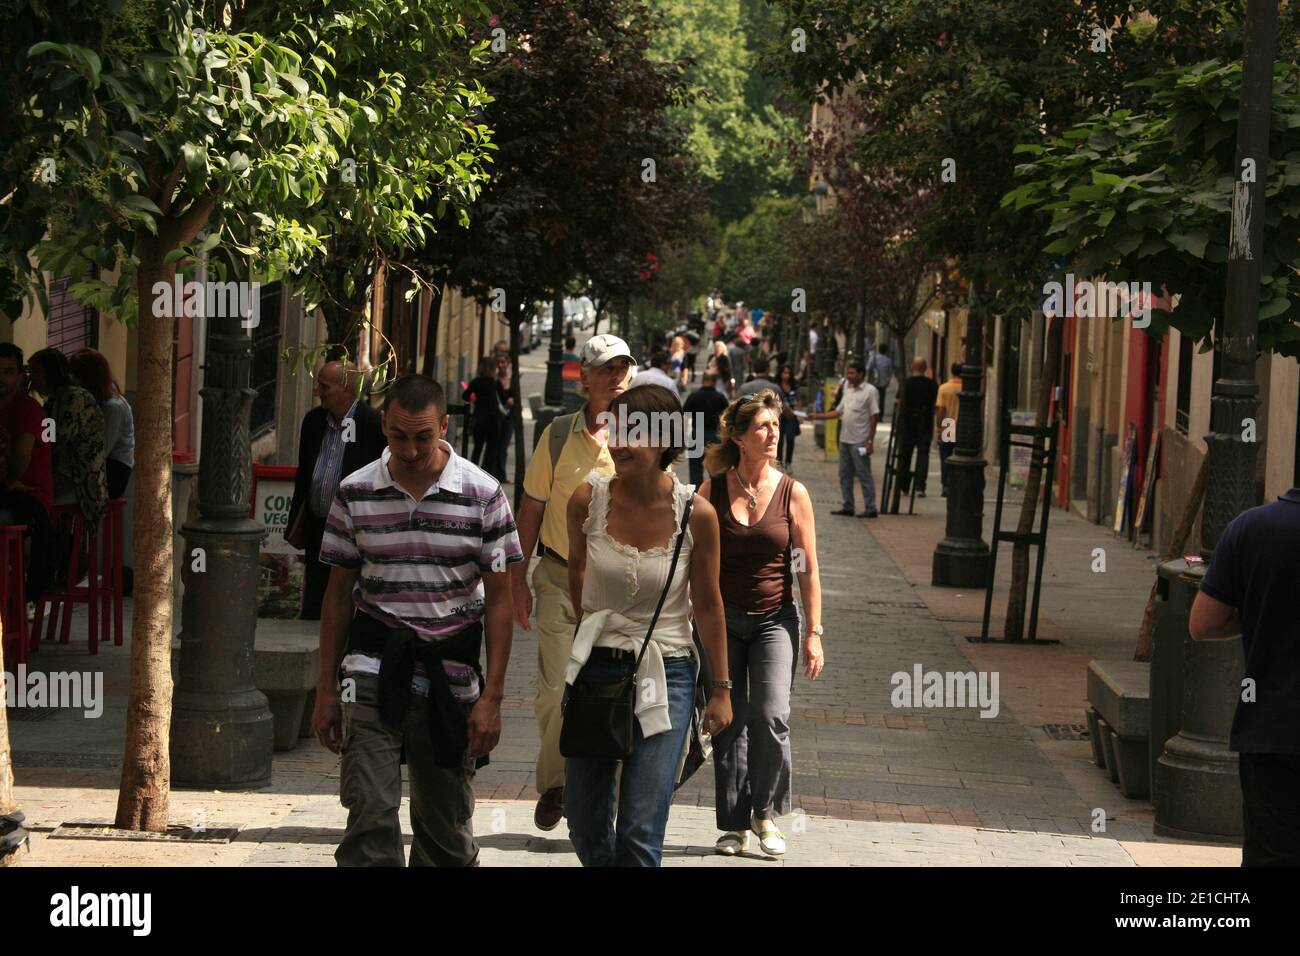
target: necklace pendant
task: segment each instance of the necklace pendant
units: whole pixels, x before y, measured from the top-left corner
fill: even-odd
[[[757,498],[754,496],[749,496],[747,507],[750,511],[756,510],[757,504]]]

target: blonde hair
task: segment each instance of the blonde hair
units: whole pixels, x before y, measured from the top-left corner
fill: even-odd
[[[755,393],[735,400],[722,413],[719,423],[718,442],[709,446],[704,455],[704,467],[710,476],[720,475],[737,466],[740,458],[740,450],[733,440],[747,433],[758,413],[766,409],[772,410],[780,421],[783,403],[777,392],[769,388],[765,388]]]

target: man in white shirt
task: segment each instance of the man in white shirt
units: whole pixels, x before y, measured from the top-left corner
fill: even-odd
[[[808,420],[840,419],[839,450],[839,473],[844,506],[831,514],[854,516],[853,482],[855,474],[862,487],[865,509],[858,517],[875,518],[878,514],[875,502],[875,490],[870,461],[877,423],[880,416],[880,402],[878,390],[866,380],[866,369],[863,362],[855,359],[846,366],[846,383],[839,402],[833,412],[809,413]]]
[[[639,372],[632,378],[630,387],[648,384],[660,385],[670,390],[674,395],[678,395],[677,384],[668,370],[671,365],[671,355],[663,350],[654,352],[651,358],[649,367]]]

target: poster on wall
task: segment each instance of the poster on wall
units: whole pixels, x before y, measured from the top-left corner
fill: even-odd
[[[303,583],[304,555],[285,540],[296,472],[293,466],[259,465],[253,467],[252,517],[266,526],[267,534],[260,547],[259,560],[258,616],[270,618],[295,618],[299,613]]]
[[[1024,443],[1011,446],[1008,481],[1011,487],[1021,488],[1026,487],[1033,450]],[[1036,410],[1026,409],[1012,409],[1009,413],[1011,426],[1034,426],[1037,422]],[[1025,436],[1018,436],[1021,442],[1025,442]]]
[[[1139,500],[1133,526],[1135,531],[1134,539],[1136,545],[1138,536],[1143,532],[1151,503],[1160,444],[1160,432],[1158,427],[1153,429],[1149,447],[1149,452],[1143,479],[1142,491]]]
[[[1132,497],[1131,481],[1133,474],[1137,449],[1136,444],[1137,430],[1133,423],[1129,421],[1123,450],[1122,467],[1118,489],[1113,530],[1116,535],[1121,534],[1127,523]]]

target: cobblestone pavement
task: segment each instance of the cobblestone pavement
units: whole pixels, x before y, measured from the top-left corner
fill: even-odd
[[[816,509],[826,631],[827,670],[817,682],[796,678],[792,718],[795,812],[781,821],[791,848],[783,860],[715,857],[712,768],[707,766],[677,795],[666,837],[665,865],[701,865],[1239,865],[1239,849],[1152,839],[1149,804],[1124,800],[1090,760],[1087,740],[1052,740],[1043,724],[1081,722],[1085,661],[1110,648],[1080,606],[1087,637],[1071,637],[1072,606],[1097,599],[1089,592],[1070,599],[1071,550],[1057,553],[1061,583],[1045,589],[1043,635],[1060,635],[1065,644],[1031,648],[968,644],[964,635],[977,632],[983,596],[928,588],[928,556],[942,533],[943,499],[920,500],[921,516],[883,516],[873,522],[828,514],[840,504],[835,465],[821,460],[806,428],[795,460],[795,475],[809,486]],[[11,722],[19,798],[34,830],[31,865],[329,865],[347,817],[337,798],[337,759],[306,739],[293,752],[275,755],[273,787],[256,793],[174,792],[170,812],[176,823],[241,827],[230,844],[125,842],[50,838],[61,821],[112,818],[124,719],[127,648],[104,647],[95,659],[75,644],[41,649],[64,667],[104,667],[110,705],[96,722],[63,711],[48,720]],[[504,707],[502,743],[477,779],[475,824],[485,866],[577,866],[564,826],[546,835],[532,825],[535,726],[531,706],[536,653],[534,634],[516,633]],[[979,707],[893,707],[893,675],[918,668],[925,672],[998,671],[1000,682],[997,715],[982,716]],[[1059,534],[1083,548],[1105,532],[1057,512]],[[1105,583],[1139,612],[1150,577]],[[1135,552],[1119,558],[1137,569],[1146,559]],[[1104,833],[1093,830],[1099,807],[1106,818]]]

